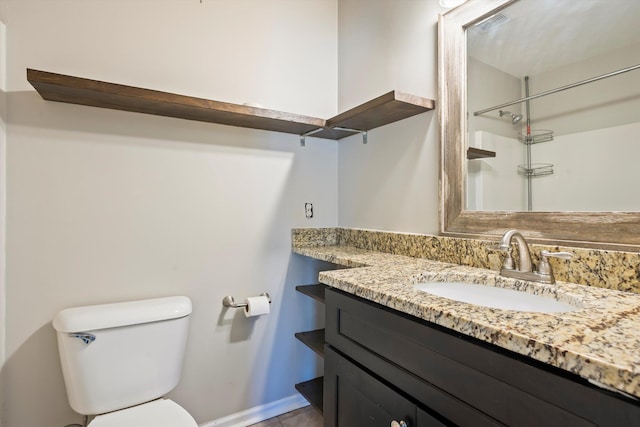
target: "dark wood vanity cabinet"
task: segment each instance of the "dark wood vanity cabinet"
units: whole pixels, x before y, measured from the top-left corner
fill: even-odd
[[[574,375],[382,306],[334,289],[326,289],[326,328],[324,391],[324,421],[326,427],[375,426],[390,426],[393,421],[406,423],[407,427],[455,425],[468,426],[617,426],[640,426],[640,402],[594,386]]]

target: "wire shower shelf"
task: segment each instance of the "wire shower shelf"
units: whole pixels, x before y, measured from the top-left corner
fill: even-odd
[[[518,174],[521,175],[535,177],[550,175],[554,173],[553,166],[555,165],[546,163],[531,163],[530,167],[527,165],[518,165]]]
[[[539,130],[532,130],[529,136],[524,132],[520,132],[518,135],[518,139],[521,143],[526,144],[534,144],[551,141],[553,140],[553,130],[548,130],[541,129]]]

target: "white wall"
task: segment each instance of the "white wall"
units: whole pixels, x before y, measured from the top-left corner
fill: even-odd
[[[513,137],[522,130],[526,120],[522,120],[514,126],[507,116],[500,117],[499,109],[476,116],[472,113],[520,98],[523,83],[520,79],[469,56],[467,66],[467,110],[469,111],[468,124],[469,135],[474,135],[476,131],[480,130],[508,137]],[[519,114],[523,113],[524,104],[517,104],[503,109],[514,114]]]
[[[69,0],[50,1],[46,0],[9,0],[10,26],[9,54],[13,65],[8,72],[14,90],[31,90],[24,78],[25,71],[18,64],[86,77],[236,103],[256,102],[273,109],[320,117],[329,117],[336,113],[336,0],[275,0],[268,3],[251,0],[222,1],[218,0],[189,1],[171,0],[116,0],[108,2]],[[33,40],[28,49],[16,40]]]
[[[363,146],[360,136],[352,136],[339,142],[339,226],[410,232],[437,233],[439,228],[438,211],[439,132],[436,112],[432,111],[371,131],[368,144]],[[433,99],[437,99],[437,15],[443,11],[435,0],[339,0],[339,110],[345,110],[394,89]]]
[[[6,59],[6,28],[4,22],[4,2],[0,0],[0,366],[4,365],[5,358],[6,292],[6,253],[5,249],[6,237],[6,178],[5,174],[6,168]],[[2,375],[0,372],[0,413],[4,412],[3,404],[4,402],[4,385],[2,381]],[[2,426],[2,416],[0,416],[0,427]]]
[[[552,142],[535,144],[535,158],[552,163],[554,167],[554,174],[534,179],[532,185],[534,208],[539,211],[638,211],[640,198],[640,171],[637,160],[640,156],[640,145],[637,140],[637,136],[640,132],[640,122],[607,128],[557,136]]]
[[[43,101],[24,79],[27,67],[233,102],[254,101],[275,109],[324,117],[337,113],[337,4],[335,0],[238,0],[233,2],[166,0],[159,1],[9,0],[7,13],[8,92],[7,161],[7,359],[1,371],[7,393],[2,417],[3,427],[60,426],[81,420],[68,408],[51,320],[59,310],[72,306],[180,294],[189,296],[194,304],[183,379],[170,397],[184,406],[201,423],[296,394],[292,384],[315,376],[318,357],[292,337],[295,331],[311,329],[322,320],[315,302],[295,292],[295,284],[315,282],[320,263],[290,254],[290,228],[335,226],[337,222],[337,143],[309,138],[305,149],[299,146],[297,136]],[[221,300],[226,294],[241,298],[264,291],[271,293],[273,313],[266,317],[246,320],[240,311],[222,309]],[[314,202],[315,219],[304,219],[304,202]]]

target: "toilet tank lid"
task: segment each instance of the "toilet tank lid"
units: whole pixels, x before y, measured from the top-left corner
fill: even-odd
[[[78,332],[112,328],[184,317],[192,312],[191,300],[185,296],[175,296],[162,298],[106,304],[76,307],[63,310],[56,315],[53,320],[53,327],[59,332]]]

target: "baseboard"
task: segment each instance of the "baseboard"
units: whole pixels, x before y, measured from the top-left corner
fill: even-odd
[[[301,408],[310,404],[299,394],[295,394],[286,398],[273,402],[255,407],[215,420],[200,424],[199,427],[246,427],[264,420]]]

